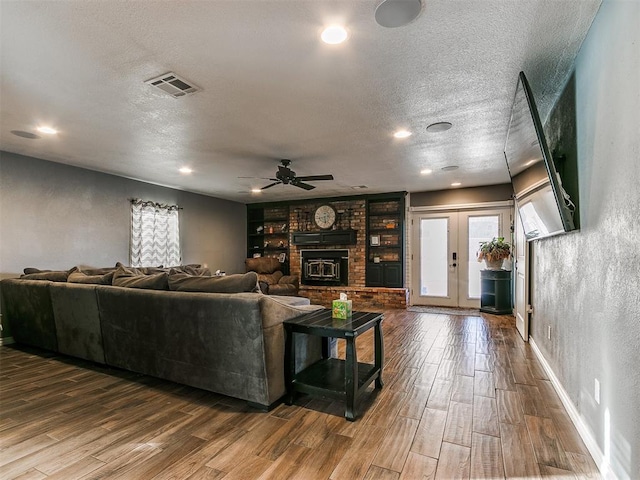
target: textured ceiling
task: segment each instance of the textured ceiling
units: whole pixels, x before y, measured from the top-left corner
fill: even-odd
[[[519,71],[525,70],[544,120],[570,75],[574,59],[602,0],[424,0],[421,16],[405,27],[390,29],[379,26],[373,17],[378,1],[265,0],[189,1],[0,1],[1,44],[0,141],[3,150],[246,203],[277,200],[406,190],[411,192],[446,189],[456,180],[469,187],[509,181],[502,152]],[[335,181],[316,182],[316,190],[307,191],[288,185],[278,185],[255,196],[249,189],[269,184],[269,180],[241,176],[272,177],[281,158],[290,158],[297,175],[334,174]],[[143,82],[171,70],[202,88],[202,92],[176,100]],[[332,22],[346,25],[350,37],[343,45],[329,46],[319,41],[321,29]],[[60,134],[32,140],[10,134],[12,130],[32,131],[43,123],[59,128]],[[439,121],[450,121],[454,128],[442,133],[427,133],[426,126]],[[400,127],[415,133],[402,141],[391,136]],[[186,165],[195,171],[190,175],[180,175],[177,169]],[[434,170],[428,177],[418,174],[424,167]],[[459,170],[444,172],[441,168],[458,164]],[[352,189],[366,184],[367,190]]]

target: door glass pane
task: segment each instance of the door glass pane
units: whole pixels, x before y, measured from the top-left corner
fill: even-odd
[[[484,268],[484,263],[477,262],[477,254],[481,242],[488,241],[499,236],[499,215],[489,215],[487,216],[473,216],[468,218],[468,244],[469,248],[468,275],[468,298],[480,298],[480,270]]]
[[[425,296],[435,296],[444,297],[448,296],[448,218],[420,219],[420,295]]]

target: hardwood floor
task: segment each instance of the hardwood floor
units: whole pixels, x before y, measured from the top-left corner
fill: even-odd
[[[517,335],[512,316],[469,317],[387,310],[384,322],[385,350],[384,389],[366,394],[357,422],[346,422],[342,404],[303,396],[292,407],[282,404],[266,414],[249,408],[244,402],[180,385],[45,352],[4,346],[0,348],[0,478],[7,479],[290,479],[375,480],[540,478],[601,478],[596,467],[529,346]],[[373,330],[357,340],[359,361],[373,362]]]

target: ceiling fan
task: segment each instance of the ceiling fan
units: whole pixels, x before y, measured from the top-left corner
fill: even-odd
[[[316,188],[315,186],[303,182],[316,181],[333,180],[334,178],[331,174],[325,175],[296,176],[296,173],[290,169],[291,160],[287,159],[282,159],[274,178],[269,178],[274,182],[261,188],[261,190],[267,189],[279,184],[289,184],[306,190],[310,190]]]

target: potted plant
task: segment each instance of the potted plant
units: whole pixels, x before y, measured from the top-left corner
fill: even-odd
[[[504,241],[504,237],[494,237],[491,241],[481,242],[477,257],[478,262],[485,261],[487,269],[492,270],[500,270],[502,267],[503,261],[511,256],[511,245]]]

